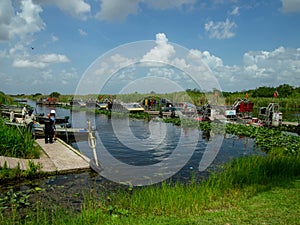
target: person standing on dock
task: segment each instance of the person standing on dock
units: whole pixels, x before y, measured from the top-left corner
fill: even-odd
[[[12,109],[10,112],[10,122],[14,122],[15,118],[14,117],[14,111]]]
[[[45,141],[46,145],[48,143],[53,143],[55,128],[55,110],[51,110],[50,115],[49,113],[45,121],[45,127],[44,131],[45,135]]]
[[[21,114],[22,112],[22,119],[25,120],[25,117],[27,113],[27,106],[26,104],[23,108]]]
[[[34,137],[35,133],[34,124],[36,122],[36,118],[34,114],[33,115],[33,110],[29,110],[27,116],[26,114],[25,119],[24,121],[27,126]]]
[[[56,140],[55,132],[56,126],[56,114],[55,110],[51,110],[50,113],[50,119],[52,120],[53,130],[53,139]]]

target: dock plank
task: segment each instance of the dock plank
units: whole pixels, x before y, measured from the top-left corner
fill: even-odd
[[[89,163],[90,159],[83,155],[75,149],[68,145],[66,143],[59,139],[52,144],[45,144],[44,139],[37,139],[36,141],[41,147],[44,151],[39,159],[23,159],[11,157],[0,156],[0,167],[2,167],[6,164],[7,168],[15,168],[19,165],[20,170],[25,170],[29,169],[29,160],[35,164],[41,164],[41,172],[63,172],[61,173],[90,169]]]
[[[49,144],[45,144],[44,139],[37,139],[36,141],[43,149],[46,154],[51,160],[55,166],[57,171],[66,171],[75,170],[88,169],[89,167],[89,163],[87,158],[82,155],[70,146],[69,146],[65,144],[60,140],[59,139],[52,144],[48,143]]]

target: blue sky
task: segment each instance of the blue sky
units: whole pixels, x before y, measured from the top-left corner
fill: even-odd
[[[262,86],[276,86],[286,83],[296,87],[300,86],[300,0],[209,0],[63,0],[5,0],[0,2],[0,91],[10,94],[33,94],[38,92],[48,94],[54,91],[65,94],[74,94],[81,84],[90,85],[85,92],[120,91],[120,84],[126,79],[124,90],[137,79],[136,90],[133,85],[130,90],[141,92],[141,85],[147,91],[147,82],[140,82],[142,76],[155,76],[158,83],[152,82],[152,86],[165,91],[166,84],[162,80],[180,83],[181,89],[197,87],[183,84],[185,68],[191,68],[190,62],[176,49],[172,48],[173,44],[181,46],[187,52],[192,52],[207,66],[207,70],[217,81],[222,91],[237,91],[251,89]],[[138,75],[132,76],[124,71],[133,71],[131,67],[119,70],[122,75],[107,74],[108,70],[104,69],[103,63],[105,54],[117,60],[110,62],[109,68],[120,68],[121,61],[136,62],[129,57],[144,58],[149,52],[155,52],[155,56],[150,58],[166,65],[171,64],[168,68],[155,64],[145,73],[146,69],[135,70]],[[146,45],[144,53],[125,53],[121,46],[128,45],[132,47],[130,51],[136,47],[134,43],[152,40],[154,51]],[[101,90],[100,82],[106,82],[109,76],[118,81],[119,86],[114,90],[116,83],[110,82],[111,87]],[[90,67],[97,62],[98,71],[102,69],[106,74],[97,73],[97,81],[93,75],[87,76]],[[192,77],[203,76],[197,69],[189,69]],[[202,89],[211,82],[199,80]],[[184,66],[178,66],[177,62],[184,62]],[[178,69],[170,71],[175,65]]]

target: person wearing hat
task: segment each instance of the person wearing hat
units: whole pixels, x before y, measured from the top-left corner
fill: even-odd
[[[50,113],[50,118],[53,122],[52,121],[53,129],[53,139],[56,140],[55,133],[56,125],[55,127],[56,123],[56,118],[55,120],[56,116],[56,111],[55,110],[51,110]]]
[[[46,145],[48,143],[53,143],[54,136],[55,130],[55,117],[56,113],[55,110],[51,110],[47,117],[45,121],[45,131],[44,129],[45,135],[45,141]]]
[[[27,112],[29,113],[25,115],[25,117],[24,121],[27,126],[34,137],[35,134],[34,123],[36,122],[36,118],[34,114],[33,115],[33,110],[31,109]]]
[[[24,105],[23,109],[22,107],[22,113],[21,111],[22,117],[22,119],[25,120],[25,117],[27,113],[27,105]]]

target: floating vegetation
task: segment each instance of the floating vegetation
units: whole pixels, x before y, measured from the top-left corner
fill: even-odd
[[[281,148],[287,153],[291,153],[295,154],[299,153],[300,147],[300,136],[290,135],[282,132],[280,129],[263,127],[258,127],[249,125],[237,124],[226,124],[226,133],[234,134],[240,136],[245,136],[255,138],[256,144],[263,150],[267,152],[273,149],[277,148]]]
[[[275,128],[261,127],[249,125],[241,124],[226,124],[226,133],[235,135],[240,136],[244,136],[254,138],[257,146],[261,148],[263,151],[267,152],[275,148],[281,148],[287,153],[291,153],[295,154],[299,152],[300,148],[300,137],[296,135],[291,135],[287,133],[282,132],[282,128]],[[202,122],[196,123],[192,120],[176,118],[165,118],[163,122],[172,123],[175,125],[188,126],[193,126],[197,125],[200,130],[206,131],[210,131],[212,128],[212,124],[215,126],[225,126],[222,124],[207,122]]]

